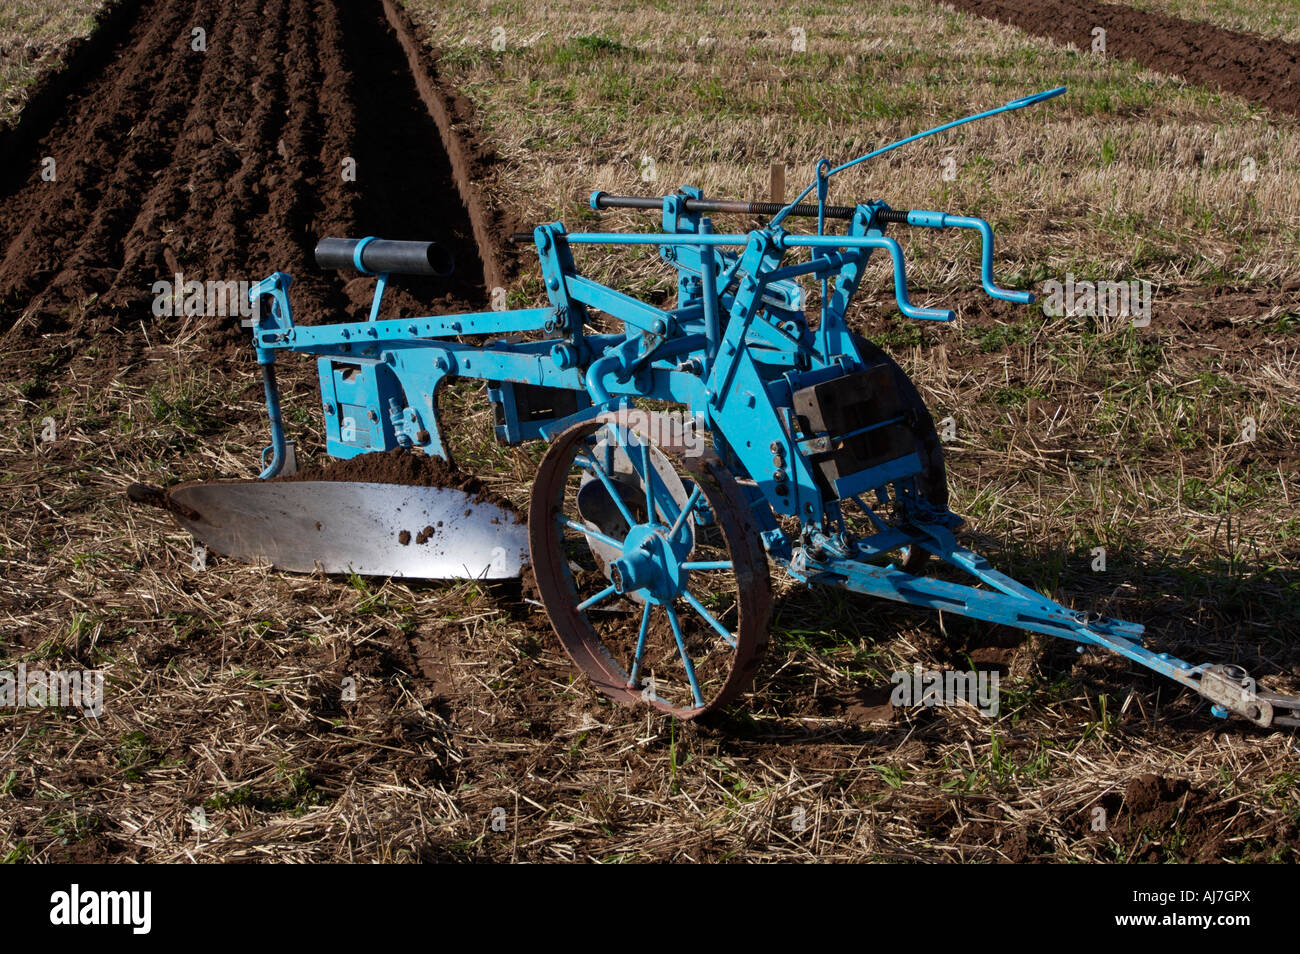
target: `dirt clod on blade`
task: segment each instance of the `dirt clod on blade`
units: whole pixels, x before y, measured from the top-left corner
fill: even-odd
[[[390,451],[365,453],[349,459],[333,460],[303,469],[291,476],[274,478],[289,481],[329,481],[383,483],[417,486],[429,486],[463,491],[476,503],[493,504],[515,515],[517,522],[523,522],[523,516],[507,498],[491,490],[483,480],[473,475],[464,473],[442,459],[418,452],[398,448]],[[422,540],[417,536],[416,543],[423,543],[432,535],[434,528],[429,527]]]

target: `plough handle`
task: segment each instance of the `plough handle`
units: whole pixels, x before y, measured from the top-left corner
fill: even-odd
[[[361,239],[329,237],[321,239],[315,249],[315,259],[320,267],[326,269],[354,269],[364,274],[390,273],[408,275],[424,275],[444,277],[453,273],[454,257],[449,250],[433,242],[387,240],[371,237]]]

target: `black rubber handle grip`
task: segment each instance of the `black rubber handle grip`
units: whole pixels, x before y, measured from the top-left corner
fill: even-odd
[[[448,276],[453,272],[455,258],[450,251],[433,242],[387,240],[375,238],[367,242],[361,250],[361,271],[372,274],[383,272],[408,275]],[[318,265],[325,269],[345,269],[356,268],[356,250],[363,239],[339,238],[325,238],[320,240],[315,250],[315,258]]]

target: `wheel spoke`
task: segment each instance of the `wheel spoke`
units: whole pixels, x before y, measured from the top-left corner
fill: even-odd
[[[643,609],[638,638],[635,650],[633,664],[629,681],[633,688],[639,688],[640,670],[642,663],[649,630],[650,617],[653,604],[646,602]]]
[[[623,542],[617,540],[574,519],[563,516],[562,521],[565,526],[607,545],[622,550]]]
[[[611,584],[595,595],[584,601],[576,607],[578,611],[583,611],[601,602],[617,592],[615,585]]]
[[[640,438],[640,454],[646,506],[647,522],[654,523],[656,514],[653,483],[652,477],[653,471],[650,456],[650,446],[647,440]]]
[[[706,571],[733,570],[733,561],[727,560],[719,561],[686,561],[681,564],[681,568],[688,571]]]
[[[703,707],[704,701],[698,682],[693,663],[686,648],[679,620],[675,611],[671,605],[664,604],[672,631],[691,687],[695,707]]]
[[[703,620],[727,641],[733,648],[737,646],[737,641],[727,628],[720,623],[699,601],[688,589],[683,589],[682,595],[688,603]]]
[[[701,489],[697,483],[693,489],[687,500],[678,514],[667,535],[669,541],[674,538],[689,514],[695,506],[701,494]]]
[[[677,510],[671,493],[661,477],[656,484],[657,471],[651,453],[653,448],[649,440],[637,432],[631,431],[627,433],[636,435],[638,442],[640,471],[638,475],[643,480],[647,518],[648,522],[658,522],[661,513],[664,521],[679,521],[682,515]],[[635,462],[632,467],[635,473],[637,466]]]
[[[585,463],[596,475],[613,501],[620,514],[629,528],[636,526],[637,522],[632,516],[612,480],[606,471],[595,459],[581,454],[582,458]]]

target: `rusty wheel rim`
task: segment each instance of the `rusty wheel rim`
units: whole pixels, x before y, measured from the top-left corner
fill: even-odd
[[[768,635],[772,596],[766,557],[740,485],[710,449],[692,456],[672,417],[633,411],[612,413],[569,428],[554,441],[542,462],[533,490],[529,518],[530,548],[538,589],[556,634],[571,659],[602,693],[619,702],[650,707],[680,719],[695,719],[726,704],[751,684]],[[633,468],[638,491],[645,494],[644,473],[651,472],[651,495],[639,510],[613,503],[616,487],[608,494],[607,509],[620,511],[620,517],[597,526],[576,504],[583,477],[613,471],[608,458],[597,461],[592,448],[612,445],[640,465]],[[666,492],[651,452],[673,463],[687,489],[686,502]],[[620,558],[609,559],[618,543]]]

